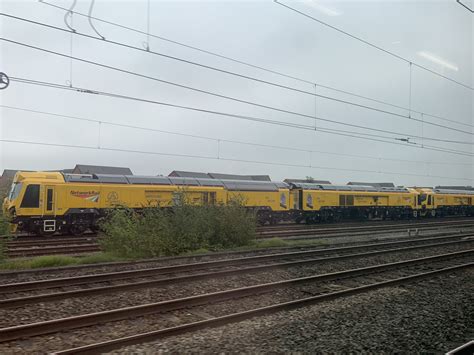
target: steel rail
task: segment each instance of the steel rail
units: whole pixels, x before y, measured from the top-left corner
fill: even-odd
[[[474,242],[474,240],[457,241],[408,247],[406,248],[387,249],[373,252],[356,254],[345,255],[340,257],[333,257],[301,260],[279,263],[260,265],[228,270],[201,273],[147,281],[143,281],[117,285],[97,287],[78,290],[43,294],[5,299],[0,301],[0,309],[13,308],[31,304],[49,302],[66,299],[127,291],[156,287],[185,282],[194,282],[200,280],[212,279],[235,275],[239,275],[243,273],[249,273],[305,265],[334,260],[343,260],[343,259],[377,255],[388,253],[436,247],[453,245]]]
[[[254,253],[259,255],[268,254],[268,251],[276,251],[307,250],[318,248],[330,249],[330,247],[353,246],[361,245],[367,243],[366,245],[380,245],[378,239],[364,241],[351,241],[339,243],[335,243],[331,245],[302,245],[278,247],[273,247],[250,250],[208,252],[206,253],[193,255],[167,256],[162,257],[127,261],[115,261],[92,264],[88,264],[53,267],[48,267],[36,269],[0,270],[0,277],[17,276],[21,274],[41,274],[49,272],[54,272],[72,270],[81,270],[92,269],[100,267],[133,266],[151,263],[182,260],[196,260],[247,254]],[[410,239],[414,242],[436,237],[463,236],[469,237],[469,234],[452,234],[455,233],[467,233],[467,231],[445,231],[437,233],[432,233],[418,236],[416,239]],[[402,237],[390,238],[391,241],[395,242],[408,240],[406,236],[400,236]]]
[[[100,248],[98,244],[83,244],[79,245],[69,245],[53,246],[33,248],[23,248],[7,249],[6,253],[8,257],[16,257],[39,256],[43,255],[66,254],[75,254],[89,252],[93,252],[100,251]]]
[[[280,311],[289,310],[336,299],[350,296],[387,287],[399,285],[426,278],[453,272],[468,268],[473,267],[474,263],[468,263],[441,269],[398,278],[374,283],[366,285],[292,301],[288,302],[280,303],[209,319],[167,328],[115,339],[97,343],[55,352],[52,354],[61,355],[68,355],[72,354],[81,355],[85,355],[103,353],[126,346],[152,341],[193,331],[221,326],[226,324],[233,323],[252,318],[258,316],[262,316]]]
[[[354,235],[373,234],[384,232],[390,233],[391,232],[401,232],[406,231],[408,228],[402,226],[398,227],[377,226],[375,227],[341,228],[341,229],[336,228],[332,229],[308,228],[284,228],[277,230],[271,230],[269,231],[261,230],[256,233],[261,238],[275,237],[282,236],[314,235],[326,235],[330,236],[337,235],[342,235],[349,232]],[[465,223],[467,224],[445,225],[436,225],[410,226],[408,229],[415,228],[421,230],[444,229],[451,228],[474,227],[474,223]]]
[[[100,323],[117,321],[129,318],[176,310],[191,307],[253,295],[307,282],[324,281],[363,275],[367,273],[380,272],[384,270],[442,260],[448,260],[456,257],[465,256],[474,253],[474,249],[464,251],[444,254],[373,266],[348,270],[320,275],[316,275],[280,281],[209,293],[147,304],[87,314],[4,328],[0,328],[0,343],[21,338],[53,333],[76,328],[94,325]]]
[[[344,223],[333,224],[329,223],[317,224],[299,224],[293,223],[274,225],[266,225],[257,227],[257,231],[269,231],[274,229],[281,230],[289,228],[302,229],[312,229],[312,228],[329,231],[337,229],[347,230],[351,229],[377,227],[408,227],[431,226],[441,226],[446,225],[448,226],[460,224],[474,224],[474,218],[469,218],[467,219],[454,219],[441,221],[437,220],[429,222],[427,221],[414,220],[410,222],[402,221],[377,221]]]
[[[82,237],[78,238],[57,238],[53,239],[31,240],[10,240],[5,243],[7,247],[14,248],[22,247],[41,246],[49,246],[54,245],[52,246],[63,245],[72,245],[90,243],[95,241],[97,237]]]
[[[193,271],[221,267],[240,265],[247,263],[258,263],[264,261],[278,260],[284,258],[299,257],[323,254],[343,252],[377,247],[406,245],[406,244],[447,239],[454,239],[466,237],[473,237],[473,233],[446,237],[424,238],[420,240],[411,240],[371,244],[333,248],[305,250],[301,251],[282,253],[278,253],[220,260],[175,265],[133,270],[71,277],[50,279],[0,285],[0,294],[49,288],[60,287],[108,281],[121,280],[142,277],[149,277],[173,273]],[[390,251],[380,250],[370,252],[366,252],[358,254],[351,254],[328,257],[320,260],[325,261],[337,260],[354,257],[367,256],[386,253]],[[474,238],[463,241],[458,241],[436,244],[435,246],[451,244],[474,242]],[[413,250],[421,248],[426,248],[426,244],[409,247]],[[410,249],[405,247],[403,250]]]
[[[367,236],[381,236],[391,234],[395,234],[416,232],[416,229],[389,229],[391,230],[367,231],[362,231],[350,233],[343,232],[335,233],[319,233],[311,231],[304,231],[282,232],[264,236],[260,236],[257,238],[263,240],[267,239],[278,238],[286,240],[304,240],[336,238],[346,237]],[[426,232],[439,230],[443,229],[438,227],[428,227],[424,228],[417,228],[419,234],[421,231]],[[474,228],[474,226],[470,227],[465,229],[467,230],[460,229],[450,232],[453,233],[457,233],[466,232]]]

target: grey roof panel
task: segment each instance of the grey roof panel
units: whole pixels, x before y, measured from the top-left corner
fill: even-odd
[[[171,181],[166,177],[156,176],[140,176],[132,175],[130,176],[126,176],[126,177],[130,184],[147,184],[166,185],[171,185]]]
[[[290,185],[285,182],[273,182],[278,188],[283,189],[289,189]]]
[[[221,180],[226,188],[230,191],[278,191],[278,185],[273,182],[265,182],[257,181],[249,180],[251,181],[245,180]]]
[[[200,178],[209,179],[210,177],[208,174],[200,172],[180,171],[175,171],[177,170],[173,171],[167,176],[172,177],[181,177]]]
[[[198,181],[198,179],[194,178],[173,177],[168,177],[172,184],[178,185],[189,186],[198,186],[200,185]]]
[[[113,183],[128,184],[127,178],[123,175],[118,175],[96,174],[68,174],[64,173],[63,175],[66,182],[93,183]]]
[[[128,184],[129,182],[126,176],[124,175],[101,174],[100,174],[93,174],[93,177],[97,179],[97,182],[101,183],[122,184]]]
[[[209,179],[197,179],[200,185],[202,186],[213,187],[211,186],[220,187],[224,187],[224,183],[220,180],[216,179],[212,179],[208,178]]]
[[[100,166],[90,165],[77,164],[74,169],[74,173],[85,174],[99,174],[122,175],[133,175],[132,171],[128,168],[124,167]]]
[[[251,180],[260,181],[271,181],[271,179],[269,175],[251,175],[249,176],[253,179]]]
[[[380,187],[357,185],[341,185],[323,184],[301,183],[292,183],[291,185],[297,188],[308,190],[314,190],[337,191],[344,191],[377,192],[408,192],[408,189],[404,188],[392,187]]]
[[[65,182],[76,182],[82,183],[80,182],[89,183],[96,183],[99,181],[91,174],[68,174],[64,173],[63,175],[65,180]]]
[[[436,186],[435,189],[440,189],[457,190],[474,190],[474,187],[470,186]]]
[[[327,180],[320,180],[314,179],[311,181],[306,180],[308,179],[286,179],[283,181],[289,184],[296,183],[301,183],[320,184],[331,184],[331,182]]]
[[[228,180],[237,181],[235,180],[248,181],[252,181],[252,180],[251,176],[239,175],[228,174],[218,173],[208,173],[209,176],[214,179]]]
[[[208,174],[211,178],[225,180],[231,180],[252,181],[259,181],[270,182],[271,180],[269,176],[267,175],[236,175],[232,174],[214,173],[208,173]]]
[[[445,194],[449,194],[466,195],[474,195],[474,191],[472,190],[463,190],[445,189],[436,189],[438,188],[432,190],[436,193]]]
[[[395,187],[395,185],[393,183],[389,182],[377,182],[373,183],[365,182],[350,182],[346,185],[360,185],[364,186],[381,187]]]

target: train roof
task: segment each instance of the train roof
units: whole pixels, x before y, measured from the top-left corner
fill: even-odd
[[[409,192],[408,188],[400,187],[380,187],[357,185],[341,185],[325,184],[303,183],[291,183],[292,187],[299,188],[306,190],[315,190],[338,191],[350,191],[373,192]]]
[[[271,181],[269,175],[237,175],[233,174],[213,173],[207,173],[186,171],[182,171],[174,170],[167,177],[177,177],[192,178],[196,178],[224,180],[237,180],[258,181]]]
[[[435,189],[452,190],[469,190],[474,191],[474,187],[470,186],[435,186]]]
[[[64,178],[67,183],[96,183],[113,184],[168,185],[195,186],[222,187],[232,191],[278,191],[278,189],[290,187],[286,183],[280,182],[265,181],[239,180],[213,179],[209,178],[205,179],[201,178],[164,176],[149,176],[127,175],[93,174],[63,174]]]
[[[395,184],[391,182],[375,182],[371,183],[367,182],[348,182],[347,185],[367,186],[378,187],[387,187],[385,188],[395,187]]]
[[[448,194],[467,195],[474,195],[474,190],[467,190],[449,189],[442,189],[436,188],[432,190],[435,193],[444,194]]]
[[[118,174],[125,175],[133,175],[132,171],[129,168],[125,167],[103,166],[89,165],[81,164],[77,164],[71,173],[82,174],[99,174],[120,175]]]

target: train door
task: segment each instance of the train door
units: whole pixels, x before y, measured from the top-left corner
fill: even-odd
[[[43,202],[44,200],[43,207],[43,215],[45,216],[44,225],[44,232],[56,232],[56,219],[48,219],[48,217],[53,217],[55,214],[56,195],[54,186],[45,186],[44,195]]]

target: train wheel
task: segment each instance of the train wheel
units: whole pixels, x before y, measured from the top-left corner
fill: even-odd
[[[86,228],[84,226],[80,225],[73,225],[69,228],[69,232],[75,236],[79,236],[83,234],[85,232]]]
[[[55,232],[49,231],[44,231],[43,228],[39,228],[37,232],[37,235],[39,235],[43,237],[52,236],[52,235],[56,233]]]

